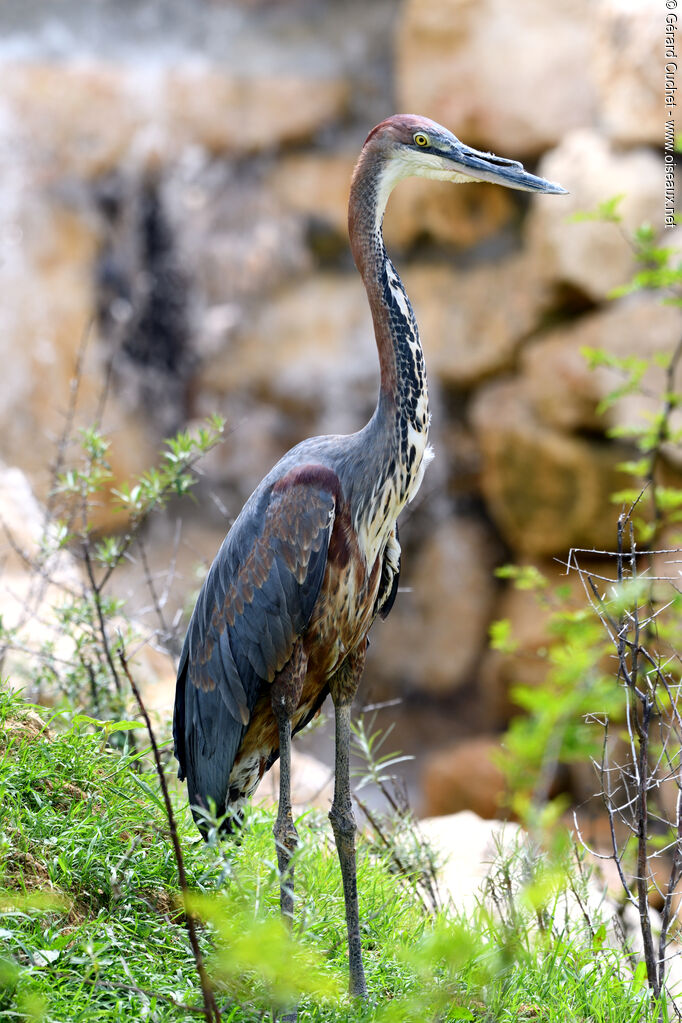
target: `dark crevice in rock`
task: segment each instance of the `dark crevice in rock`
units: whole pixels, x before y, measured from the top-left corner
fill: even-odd
[[[189,305],[190,301],[190,281],[181,263],[172,227],[164,207],[161,183],[154,174],[138,182],[115,173],[98,182],[96,199],[104,224],[104,238],[96,268],[97,312],[100,335],[108,345],[113,372],[114,385],[125,402],[139,409],[165,433],[177,429],[186,418],[188,382],[195,360],[191,348]]]

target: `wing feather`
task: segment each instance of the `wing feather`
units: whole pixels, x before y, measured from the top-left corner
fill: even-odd
[[[300,471],[288,475],[269,487],[255,492],[232,527],[210,569],[199,596],[187,632],[179,665],[174,722],[175,753],[180,765],[179,777],[187,777],[190,803],[207,807],[213,799],[219,814],[225,811],[231,770],[259,695],[289,660],[296,640],[306,629],[321,588],[339,489],[337,477],[322,467],[309,466],[302,481]]]

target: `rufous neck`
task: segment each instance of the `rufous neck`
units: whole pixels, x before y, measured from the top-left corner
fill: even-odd
[[[396,353],[388,313],[386,298],[386,268],[388,261],[382,233],[382,223],[389,192],[381,185],[386,170],[379,159],[363,153],[355,169],[351,185],[348,214],[349,237],[354,261],[364,283],[372,316],[381,370],[381,391],[383,396],[388,396],[395,390],[397,379]]]
[[[397,405],[407,412],[415,397],[415,390],[421,388],[426,397],[426,377],[416,321],[408,298],[397,271],[387,255],[383,241],[382,224],[387,200],[394,185],[398,179],[389,163],[382,162],[381,157],[363,151],[352,178],[349,205],[349,234],[353,256],[364,283],[372,315],[381,373],[380,407]]]

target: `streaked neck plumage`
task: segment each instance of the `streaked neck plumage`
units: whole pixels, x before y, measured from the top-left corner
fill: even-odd
[[[371,549],[379,538],[374,536],[375,531],[384,528],[388,519],[392,525],[405,503],[413,498],[421,482],[425,466],[432,456],[428,443],[429,416],[426,372],[415,316],[400,278],[385,250],[382,232],[383,215],[390,191],[402,175],[385,155],[366,146],[355,169],[351,186],[349,206],[349,233],[354,260],[364,282],[372,315],[380,365],[380,392],[376,410],[364,436],[376,451],[378,472],[372,491],[360,513],[370,534],[367,539]],[[371,528],[366,524],[376,515],[376,504],[380,501],[383,506]]]

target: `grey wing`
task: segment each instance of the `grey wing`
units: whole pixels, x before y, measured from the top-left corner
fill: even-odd
[[[174,721],[175,754],[179,762],[179,778],[187,777],[190,805],[208,807],[211,799],[221,815],[229,801],[229,776],[258,697],[288,661],[296,641],[308,625],[323,580],[335,507],[335,495],[309,473],[310,481],[300,482],[300,473],[283,478],[258,502],[248,503],[230,531],[207,575],[189,625],[178,669]]]

